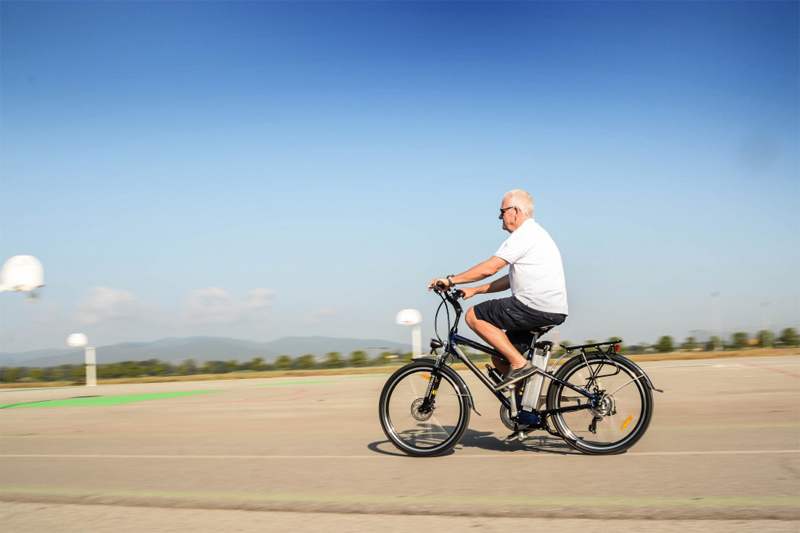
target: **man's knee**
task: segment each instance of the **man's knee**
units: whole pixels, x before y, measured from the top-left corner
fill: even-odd
[[[465,316],[465,319],[468,326],[472,329],[474,329],[474,326],[476,320],[477,322],[477,318],[475,315],[474,311],[474,307],[470,307]]]

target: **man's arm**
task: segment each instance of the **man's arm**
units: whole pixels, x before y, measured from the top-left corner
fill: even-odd
[[[428,285],[429,290],[436,288],[436,284],[440,282],[446,286],[450,287],[455,284],[458,285],[482,280],[495,274],[509,264],[506,261],[496,256],[492,256],[489,260],[485,261],[461,274],[444,278],[434,278]],[[504,277],[486,286],[486,292],[495,292],[509,288],[507,276]],[[496,283],[500,283],[492,290],[487,290]],[[474,292],[475,288],[466,288],[471,292],[470,297]]]
[[[489,293],[501,292],[510,289],[509,275],[504,276],[490,283],[476,288],[480,294]],[[483,290],[484,286],[487,289]]]
[[[506,261],[496,256],[494,256],[489,259],[461,274],[449,278],[452,283],[458,285],[480,281],[489,277],[495,274],[508,265]],[[496,291],[486,291],[489,292],[498,292]]]
[[[500,292],[510,289],[509,275],[506,275],[487,284],[476,287],[463,287],[461,289],[464,293],[463,299],[467,299],[470,298],[476,294],[480,294]]]

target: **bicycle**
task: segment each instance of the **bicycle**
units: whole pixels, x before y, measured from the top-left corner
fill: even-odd
[[[384,433],[397,448],[411,456],[439,456],[455,447],[466,431],[473,410],[479,415],[471,393],[462,377],[447,364],[450,358],[462,361],[499,400],[501,422],[513,432],[506,441],[524,440],[531,431],[543,430],[562,439],[571,447],[586,454],[602,455],[623,453],[641,439],[648,427],[653,413],[652,390],[661,392],[637,364],[619,354],[621,340],[573,346],[562,346],[566,352],[547,369],[555,343],[538,339],[555,326],[546,326],[532,331],[533,337],[526,355],[537,370],[519,386],[512,385],[502,392],[494,390],[503,377],[487,363],[485,375],[458,346],[464,346],[503,358],[501,354],[492,348],[458,335],[457,328],[463,311],[458,300],[464,293],[459,290],[445,290],[442,284],[436,292],[442,300],[434,320],[435,329],[442,305],[447,311],[449,333],[445,344],[439,336],[431,341],[431,353],[435,358],[420,358],[394,372],[383,387],[379,402],[379,416]],[[545,395],[541,394],[544,378],[551,380]],[[448,302],[456,313],[451,327]],[[540,410],[542,400],[545,408]],[[561,364],[568,355],[572,356]]]

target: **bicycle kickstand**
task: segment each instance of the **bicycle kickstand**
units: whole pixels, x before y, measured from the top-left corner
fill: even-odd
[[[516,440],[523,441],[527,438],[528,434],[519,429],[519,424],[517,420],[518,414],[515,393],[517,387],[513,384],[508,387],[511,419],[514,420],[515,429],[505,440],[506,444]]]

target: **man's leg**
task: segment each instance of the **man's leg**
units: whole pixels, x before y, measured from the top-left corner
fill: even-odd
[[[481,320],[476,317],[474,312],[474,308],[470,308],[466,315],[466,321],[469,327],[486,342],[500,352],[507,359],[510,364],[510,368],[503,369],[497,362],[496,358],[492,358],[497,367],[504,375],[508,375],[509,369],[518,369],[525,365],[526,360],[513,345],[503,331],[487,321]]]
[[[493,355],[491,358],[493,364],[495,368],[499,371],[502,376],[506,377],[510,371],[510,367],[507,361],[503,358]]]

